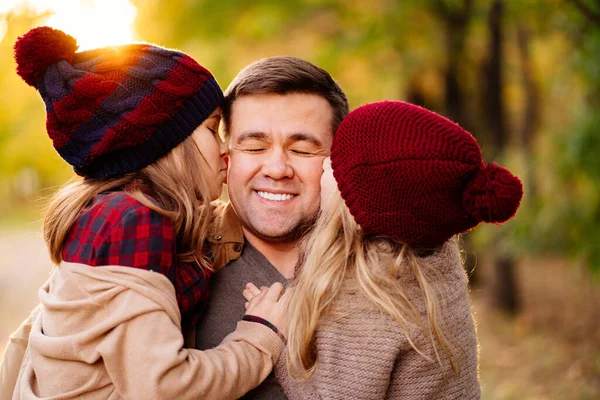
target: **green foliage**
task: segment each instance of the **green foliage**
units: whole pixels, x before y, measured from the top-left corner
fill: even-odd
[[[563,190],[563,195],[556,194],[561,199],[563,215],[554,215],[556,222],[562,224],[565,234],[561,248],[574,255],[586,259],[594,271],[600,272],[600,215],[600,159],[597,154],[600,147],[600,137],[597,130],[600,125],[600,116],[591,109],[589,112],[582,116],[582,120],[574,123],[572,129],[562,137],[559,145],[564,155],[557,166],[557,173],[560,180],[558,187]]]
[[[561,238],[560,249],[577,257],[585,259],[595,273],[600,273],[600,198],[600,159],[598,155],[600,148],[600,136],[597,131],[600,126],[600,116],[597,111],[600,105],[600,71],[597,67],[600,57],[600,22],[594,24],[582,13],[571,9],[570,22],[576,24],[569,29],[569,34],[578,45],[574,50],[572,66],[578,73],[578,77],[585,88],[581,104],[571,111],[572,121],[561,133],[557,140],[558,159],[555,168],[557,176],[556,195],[558,207],[553,219],[564,233]]]

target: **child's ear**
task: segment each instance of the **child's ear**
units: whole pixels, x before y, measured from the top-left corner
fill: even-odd
[[[326,170],[332,168],[331,165],[331,160],[329,156],[323,160],[323,164],[322,166],[324,172]]]

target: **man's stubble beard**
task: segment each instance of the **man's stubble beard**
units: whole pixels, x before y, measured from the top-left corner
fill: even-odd
[[[301,220],[287,232],[280,234],[274,235],[267,232],[262,232],[250,223],[244,224],[246,229],[254,235],[264,241],[272,243],[296,243],[305,237],[313,228],[319,214],[319,208],[310,218]]]

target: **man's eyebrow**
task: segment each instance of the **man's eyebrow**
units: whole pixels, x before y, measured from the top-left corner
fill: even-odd
[[[314,145],[318,147],[323,147],[324,145],[322,141],[320,139],[313,135],[301,132],[297,132],[299,133],[294,133],[289,136],[289,141],[296,142],[302,141],[307,142]]]
[[[268,135],[266,133],[258,131],[247,131],[249,132],[244,132],[240,134],[241,135],[237,138],[237,142],[241,142],[247,140],[266,140],[268,139]]]

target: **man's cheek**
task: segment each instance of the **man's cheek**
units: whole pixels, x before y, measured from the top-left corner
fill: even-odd
[[[306,165],[305,164],[300,171],[302,175],[304,184],[312,189],[320,192],[321,178],[323,173],[322,164],[324,157],[318,157],[318,159],[316,158]]]
[[[245,171],[247,172],[250,168],[250,164],[247,159],[243,153],[231,153],[228,162],[228,170],[231,175],[230,180],[233,176],[234,180],[237,177],[243,176]]]

